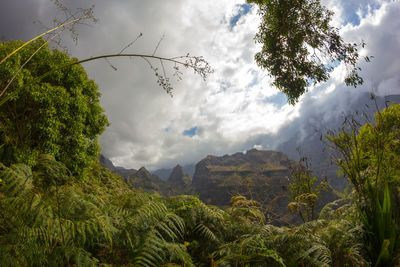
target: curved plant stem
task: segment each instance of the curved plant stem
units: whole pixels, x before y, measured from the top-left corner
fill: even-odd
[[[53,39],[61,33],[62,32],[58,32],[51,37],[45,42],[37,49],[32,53],[28,59],[22,64],[18,70],[9,81],[6,86],[2,91],[0,94],[0,98],[2,96],[14,80],[18,74],[23,68],[32,58],[37,52],[38,52],[47,44]]]
[[[35,37],[22,45],[9,54],[4,58],[0,61],[0,65],[1,64],[10,57],[14,54],[16,53],[24,47],[31,43],[37,39],[43,36],[60,28],[76,22],[85,18],[85,16],[83,17],[74,19],[66,22],[60,25],[45,32]]]
[[[178,57],[168,58],[158,56],[142,54],[107,54],[109,55],[104,55],[93,57],[70,63],[65,64],[51,70],[34,79],[34,80],[20,87],[0,100],[0,107],[7,101],[18,93],[25,88],[33,84],[38,82],[52,73],[63,69],[70,66],[79,64],[95,60],[104,58],[123,57],[138,57],[144,59],[148,61],[147,59],[156,59],[161,61],[165,61],[172,62],[179,65],[183,66],[187,68],[191,68],[197,73],[205,79],[206,74],[211,73],[212,70],[206,61],[202,60],[202,58],[196,57],[182,56]],[[195,62],[189,61],[179,61],[179,59],[185,59],[183,58],[190,59],[195,59]],[[198,65],[195,63],[205,63],[205,66]]]

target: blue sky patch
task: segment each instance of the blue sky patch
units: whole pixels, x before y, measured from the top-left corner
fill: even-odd
[[[253,69],[252,68],[249,72],[253,75],[253,79],[252,80],[247,86],[249,88],[250,88],[258,84],[258,82],[257,71]]]
[[[346,17],[344,23],[345,25],[349,23],[355,26],[359,25],[360,23],[360,19],[358,15],[359,14],[354,13],[353,12],[350,16]]]
[[[332,68],[332,70],[339,66],[340,65],[340,61],[338,60],[334,60],[329,62],[324,66],[327,68]],[[313,82],[312,80],[311,82]]]
[[[278,107],[279,108],[283,107],[287,102],[287,98],[286,95],[280,92],[270,97],[264,99],[263,102],[266,103],[271,103]]]
[[[231,29],[235,27],[240,18],[245,15],[250,11],[251,7],[251,5],[249,4],[241,4],[239,10],[239,11],[236,15],[231,18],[229,22]]]
[[[345,1],[343,4],[343,7],[345,11],[345,16],[344,25],[348,24],[352,24],[354,26],[358,26],[360,23],[360,18],[358,14],[357,15],[358,10],[360,10],[361,16],[363,19],[368,13],[369,12],[373,12],[381,7],[381,4],[371,0],[366,0],[365,3],[349,2]]]
[[[220,83],[220,88],[219,92],[226,92],[228,88],[229,89],[231,87],[231,83],[230,82],[226,82],[224,81]]]
[[[258,79],[255,75],[253,78],[253,79],[248,85],[249,88],[254,86],[258,84]]]
[[[191,137],[195,136],[198,128],[196,125],[195,127],[185,130],[184,130],[182,134],[185,136]]]

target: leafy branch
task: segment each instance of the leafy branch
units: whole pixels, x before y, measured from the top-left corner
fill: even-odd
[[[293,105],[297,103],[301,95],[308,91],[308,87],[328,80],[335,64],[342,63],[346,66],[347,74],[344,83],[355,87],[363,83],[362,77],[358,73],[362,69],[356,65],[360,56],[358,49],[365,46],[364,42],[359,45],[355,43],[346,43],[339,34],[339,29],[330,25],[334,13],[323,6],[319,0],[299,0],[295,1],[287,0],[276,1],[268,0],[247,0],[247,2],[259,5],[258,15],[262,18],[258,33],[254,36],[256,43],[262,44],[261,50],[255,54],[255,60],[260,68],[266,69],[274,80],[273,84],[288,97],[288,102]],[[367,62],[373,57],[364,57]]]

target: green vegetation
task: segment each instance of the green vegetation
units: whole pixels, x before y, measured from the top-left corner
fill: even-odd
[[[289,103],[295,104],[306,91],[311,84],[327,81],[333,68],[330,64],[334,62],[343,62],[350,70],[345,80],[346,84],[356,86],[364,82],[357,72],[361,68],[355,67],[359,56],[356,44],[345,43],[339,34],[339,30],[330,25],[333,13],[322,6],[319,0],[282,0],[278,1],[268,0],[248,0],[247,3],[255,3],[259,5],[259,13],[262,21],[259,27],[259,31],[254,38],[256,42],[262,44],[261,51],[255,55],[255,60],[260,67],[267,70],[274,79],[273,84],[287,96]]]
[[[360,253],[362,228],[349,221],[352,215],[342,213],[338,219],[320,220],[291,228],[280,228],[270,225],[264,225],[262,215],[257,209],[256,203],[240,197],[233,199],[233,208],[225,212],[217,208],[207,206],[195,197],[189,196],[173,197],[163,201],[129,189],[118,177],[111,174],[97,164],[92,165],[89,171],[87,180],[83,182],[73,179],[63,164],[54,160],[51,156],[41,156],[38,160],[38,164],[32,168],[21,164],[6,167],[2,164],[0,176],[4,179],[0,188],[1,225],[0,236],[0,257],[6,266],[89,266],[105,264],[139,266],[166,266],[170,263],[183,266],[226,266],[251,264],[251,266],[264,266],[269,263],[273,266],[296,266],[300,262],[307,266],[320,266],[338,262],[335,266],[345,266],[340,263],[366,263]],[[328,210],[326,214],[334,213]]]
[[[225,210],[207,205],[194,196],[175,196],[164,199],[132,189],[118,176],[111,173],[99,165],[97,137],[108,123],[99,104],[99,95],[96,84],[87,78],[85,71],[76,60],[57,50],[50,51],[43,40],[39,39],[7,58],[12,52],[22,46],[21,42],[0,43],[0,57],[7,59],[0,63],[0,87],[8,89],[0,100],[0,263],[5,266],[338,266],[400,266],[400,105],[395,104],[376,114],[375,122],[363,125],[350,124],[337,133],[331,133],[328,138],[337,154],[337,164],[352,186],[350,194],[325,206],[316,220],[314,210],[319,191],[315,186],[315,179],[304,165],[292,173],[293,184],[289,188],[293,198],[305,213],[304,223],[298,226],[280,227],[269,224],[260,203],[241,195],[231,197],[231,207]],[[304,77],[326,80],[326,70],[307,64],[312,67],[282,87],[296,85],[290,101],[295,101],[304,90]],[[283,165],[291,163],[280,153],[268,151],[281,164],[272,169],[257,168],[257,172],[273,173],[275,181],[280,181]],[[330,14],[313,1],[297,1],[300,10],[305,7],[320,12],[322,22],[330,18]],[[250,165],[239,167],[221,165],[215,172],[246,172]],[[283,31],[289,24],[282,24],[281,32],[292,37],[292,31]],[[187,181],[177,169],[176,181]],[[315,36],[315,43],[324,42],[324,36]],[[300,48],[303,40],[299,43],[295,42],[293,48]],[[270,1],[255,1],[264,4],[278,3]],[[211,174],[204,163],[205,176]],[[339,38],[336,49],[344,45]],[[6,85],[18,73],[11,86]],[[309,71],[317,72],[317,76],[310,76]],[[246,163],[240,154],[237,160]],[[283,8],[274,10],[281,15]],[[264,154],[257,151],[248,151],[254,154]],[[288,40],[287,47],[293,47]],[[208,158],[210,162],[218,159]]]
[[[86,171],[85,182],[73,175],[66,165],[51,155],[39,154],[31,166],[21,163],[0,165],[0,257],[4,266],[267,266],[395,266],[399,264],[399,223],[398,219],[399,189],[399,153],[398,132],[400,112],[400,105],[393,105],[376,115],[376,124],[366,124],[357,132],[344,129],[340,132],[329,137],[341,155],[339,165],[355,188],[351,194],[325,206],[318,218],[297,226],[279,227],[267,223],[259,203],[241,196],[231,198],[232,207],[225,211],[205,204],[195,196],[176,196],[162,200],[150,195],[129,188],[120,177],[112,174],[95,162]]]
[[[119,177],[112,175],[97,164],[91,165],[86,182],[80,182],[69,176],[65,166],[50,156],[40,156],[37,164],[32,169],[26,165],[19,164],[8,167],[1,166],[1,176],[3,180],[0,190],[1,219],[0,242],[0,257],[4,266],[69,266],[73,264],[80,266],[90,266],[106,263],[119,265],[130,263],[138,266],[159,266],[160,262],[190,263],[190,258],[182,241],[184,226],[183,219],[168,210],[164,203],[149,196],[130,190]]]
[[[292,212],[296,211],[299,215],[303,222],[310,221],[315,219],[316,205],[317,200],[319,199],[320,191],[326,188],[327,184],[323,182],[319,182],[317,185],[318,178],[312,175],[311,167],[308,158],[300,155],[301,157],[298,164],[291,166],[291,172],[292,182],[289,186],[290,194],[289,198],[293,201],[288,204],[288,209]]]
[[[95,83],[87,77],[85,70],[79,65],[73,65],[61,71],[56,71],[38,83],[32,84],[16,94],[8,101],[1,106],[0,113],[0,141],[3,146],[0,151],[0,160],[4,163],[27,163],[30,167],[34,165],[39,154],[44,153],[53,155],[56,159],[62,161],[75,176],[83,177],[86,169],[96,160],[100,149],[97,139],[109,123],[99,103],[100,94]],[[77,59],[70,59],[66,54],[56,50],[51,51],[45,46],[37,52],[25,66],[8,89],[3,97],[5,97],[33,80],[42,74],[60,65],[77,61]],[[40,39],[11,57],[4,63],[0,65],[0,87],[5,88],[7,83],[20,67],[37,49],[45,44],[44,40]],[[23,44],[22,42],[12,41],[0,44],[0,58],[4,57]]]
[[[351,122],[347,130],[343,128],[341,132],[328,136],[339,156],[337,163],[345,176],[354,187],[354,197],[360,218],[366,231],[367,247],[373,263],[377,266],[392,266],[398,263],[400,255],[400,147],[399,139],[400,135],[400,104],[394,104],[375,115],[375,123],[367,123],[357,131],[357,124]]]

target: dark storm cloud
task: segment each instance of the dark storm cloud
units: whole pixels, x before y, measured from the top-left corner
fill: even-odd
[[[38,25],[33,24],[39,17],[42,4],[41,5],[41,1],[16,0],[14,1],[2,1],[0,12],[0,37],[4,40],[19,39],[24,40],[28,40],[34,37],[37,32],[38,34]]]

